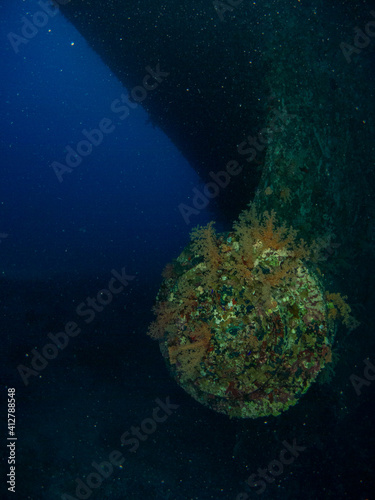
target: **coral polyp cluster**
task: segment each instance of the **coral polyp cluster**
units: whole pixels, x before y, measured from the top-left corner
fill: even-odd
[[[193,230],[192,241],[175,261],[167,266],[155,309],[158,318],[150,325],[149,336],[159,340],[161,351],[174,378],[197,401],[231,417],[253,418],[270,415],[278,415],[296,403],[307,390],[324,366],[331,361],[331,348],[333,341],[333,323],[329,314],[330,305],[318,276],[306,263],[309,253],[303,241],[297,242],[295,232],[277,224],[275,212],[267,213],[260,217],[251,209],[243,213],[232,232],[217,235],[212,224]]]

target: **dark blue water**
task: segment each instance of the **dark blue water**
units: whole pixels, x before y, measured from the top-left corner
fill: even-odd
[[[146,112],[137,104],[123,121],[111,109],[112,103],[127,91],[59,12],[26,44],[12,46],[8,33],[21,34],[23,16],[30,17],[41,8],[36,1],[27,1],[1,7],[1,60],[2,64],[1,107],[0,233],[2,310],[1,327],[6,356],[2,370],[3,397],[6,385],[17,390],[17,498],[60,498],[64,492],[74,494],[75,480],[90,469],[92,460],[116,448],[121,449],[120,437],[126,429],[152,414],[156,398],[164,399],[177,389],[166,373],[157,346],[145,336],[152,317],[151,310],[165,264],[177,256],[187,242],[193,225],[205,223],[214,216],[209,206],[187,226],[178,209],[179,203],[189,203],[193,188],[201,185],[200,179],[166,136],[150,124]],[[70,321],[81,326],[80,332],[38,376],[26,373],[23,379],[16,367],[22,365],[31,370],[32,348],[41,349],[49,342],[47,333],[59,334]],[[93,131],[105,117],[112,120],[112,130],[72,172],[67,172],[59,179],[52,167],[53,162],[64,163],[67,145],[75,149],[84,138],[82,130]],[[133,499],[144,496],[139,488],[145,476],[144,462],[131,455],[127,473],[121,478],[124,467],[118,468],[107,482],[108,491],[95,493],[97,498],[125,498],[125,492],[133,491]],[[123,271],[133,279],[88,325],[76,311],[77,306],[108,286],[112,270]],[[160,476],[155,471],[151,491],[154,499],[171,489],[164,481],[166,471]],[[2,498],[9,493],[4,489],[7,467],[2,470]],[[159,430],[159,439],[166,439],[165,429]]]
[[[107,499],[234,500],[241,491],[247,491],[248,498],[287,499],[319,498],[373,499],[373,448],[367,444],[373,433],[373,387],[364,387],[361,402],[346,378],[342,390],[350,394],[337,406],[337,387],[313,387],[306,396],[306,406],[296,406],[277,419],[237,422],[202,407],[187,395],[169,378],[157,345],[146,336],[163,266],[181,253],[193,226],[221,217],[210,204],[186,224],[178,208],[181,203],[190,204],[194,188],[200,188],[203,182],[161,130],[153,127],[141,105],[132,108],[124,120],[110,108],[115,100],[128,92],[59,12],[27,43],[10,42],[9,33],[20,34],[24,16],[29,17],[41,8],[36,1],[13,2],[0,8],[1,111],[0,134],[0,269],[2,361],[1,390],[5,402],[8,386],[16,389],[16,494],[7,491],[6,478],[10,465],[3,460],[1,498],[40,500],[83,498]],[[260,467],[266,467],[296,435],[298,444],[307,448],[284,470],[277,484],[269,484],[262,496],[245,486],[245,480]],[[57,175],[53,163],[65,164],[68,146],[76,151],[78,143],[107,119],[107,132],[76,167]],[[123,434],[142,424],[150,431],[132,453]],[[51,340],[59,337],[60,349],[47,364],[38,364],[35,357]],[[89,305],[117,276],[116,291],[102,306]],[[100,481],[77,490],[96,469],[94,464],[104,463]],[[151,429],[147,421],[159,405],[167,419]],[[2,426],[2,449],[6,451],[6,426]],[[365,366],[357,364],[355,373],[362,374]],[[324,408],[316,408],[324,393]],[[2,406],[2,421],[6,422],[6,407]],[[169,398],[173,409],[165,410]],[[352,401],[354,411],[345,406]]]
[[[2,85],[2,134],[1,231],[10,235],[2,247],[2,267],[8,275],[23,277],[48,275],[74,270],[90,274],[124,264],[142,276],[159,270],[186,242],[189,230],[178,211],[178,206],[189,198],[193,186],[199,186],[199,179],[176,149],[159,129],[152,127],[145,112],[138,104],[123,121],[111,109],[112,102],[126,92],[82,38],[59,13],[26,44],[18,45],[16,55],[6,35],[10,32],[19,33],[23,24],[20,19],[27,12],[36,12],[37,3],[29,1],[10,8],[2,22],[2,69],[7,76]],[[67,144],[73,148],[84,138],[82,131],[95,129],[104,118],[111,119],[113,129],[71,173],[65,172],[60,183],[51,165],[54,161],[64,163]],[[193,222],[204,223],[208,216],[203,214]]]

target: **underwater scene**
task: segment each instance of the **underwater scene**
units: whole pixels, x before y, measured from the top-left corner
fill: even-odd
[[[371,0],[142,0],[15,0],[1,3],[0,245],[1,417],[1,500],[375,500],[375,91],[375,3]]]

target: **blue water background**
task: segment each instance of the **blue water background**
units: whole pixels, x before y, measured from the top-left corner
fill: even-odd
[[[178,209],[179,203],[190,203],[192,188],[201,186],[199,178],[167,137],[148,122],[148,117],[140,104],[122,121],[111,110],[111,103],[127,92],[80,35],[59,13],[48,22],[28,44],[19,46],[19,54],[15,53],[7,36],[9,32],[21,33],[22,16],[41,10],[37,3],[30,0],[9,5],[1,23],[1,56],[3,72],[6,76],[1,83],[1,138],[2,160],[0,190],[1,232],[9,235],[1,248],[1,272],[8,277],[45,277],[61,273],[94,274],[124,266],[142,280],[153,280],[167,262],[176,256],[186,243],[192,226],[210,220],[212,213],[203,211],[199,216],[192,216],[191,227],[186,224]],[[64,163],[67,144],[75,149],[78,142],[85,138],[81,131],[95,129],[103,118],[111,119],[116,128],[71,172],[63,174],[63,182],[59,182],[51,165],[54,161]]]

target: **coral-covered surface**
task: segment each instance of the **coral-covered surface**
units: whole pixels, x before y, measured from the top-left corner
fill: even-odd
[[[244,212],[230,233],[216,235],[212,223],[194,230],[191,243],[174,262],[166,267],[163,282],[155,309],[158,319],[150,326],[149,334],[160,341],[161,350],[171,372],[180,385],[197,400],[215,410],[233,417],[256,417],[279,414],[295,404],[301,395],[305,393],[320,371],[330,361],[334,332],[331,310],[337,310],[326,294],[317,274],[308,263],[309,253],[303,240],[298,242],[294,231],[278,224],[274,212],[264,214],[260,217],[251,209]]]

